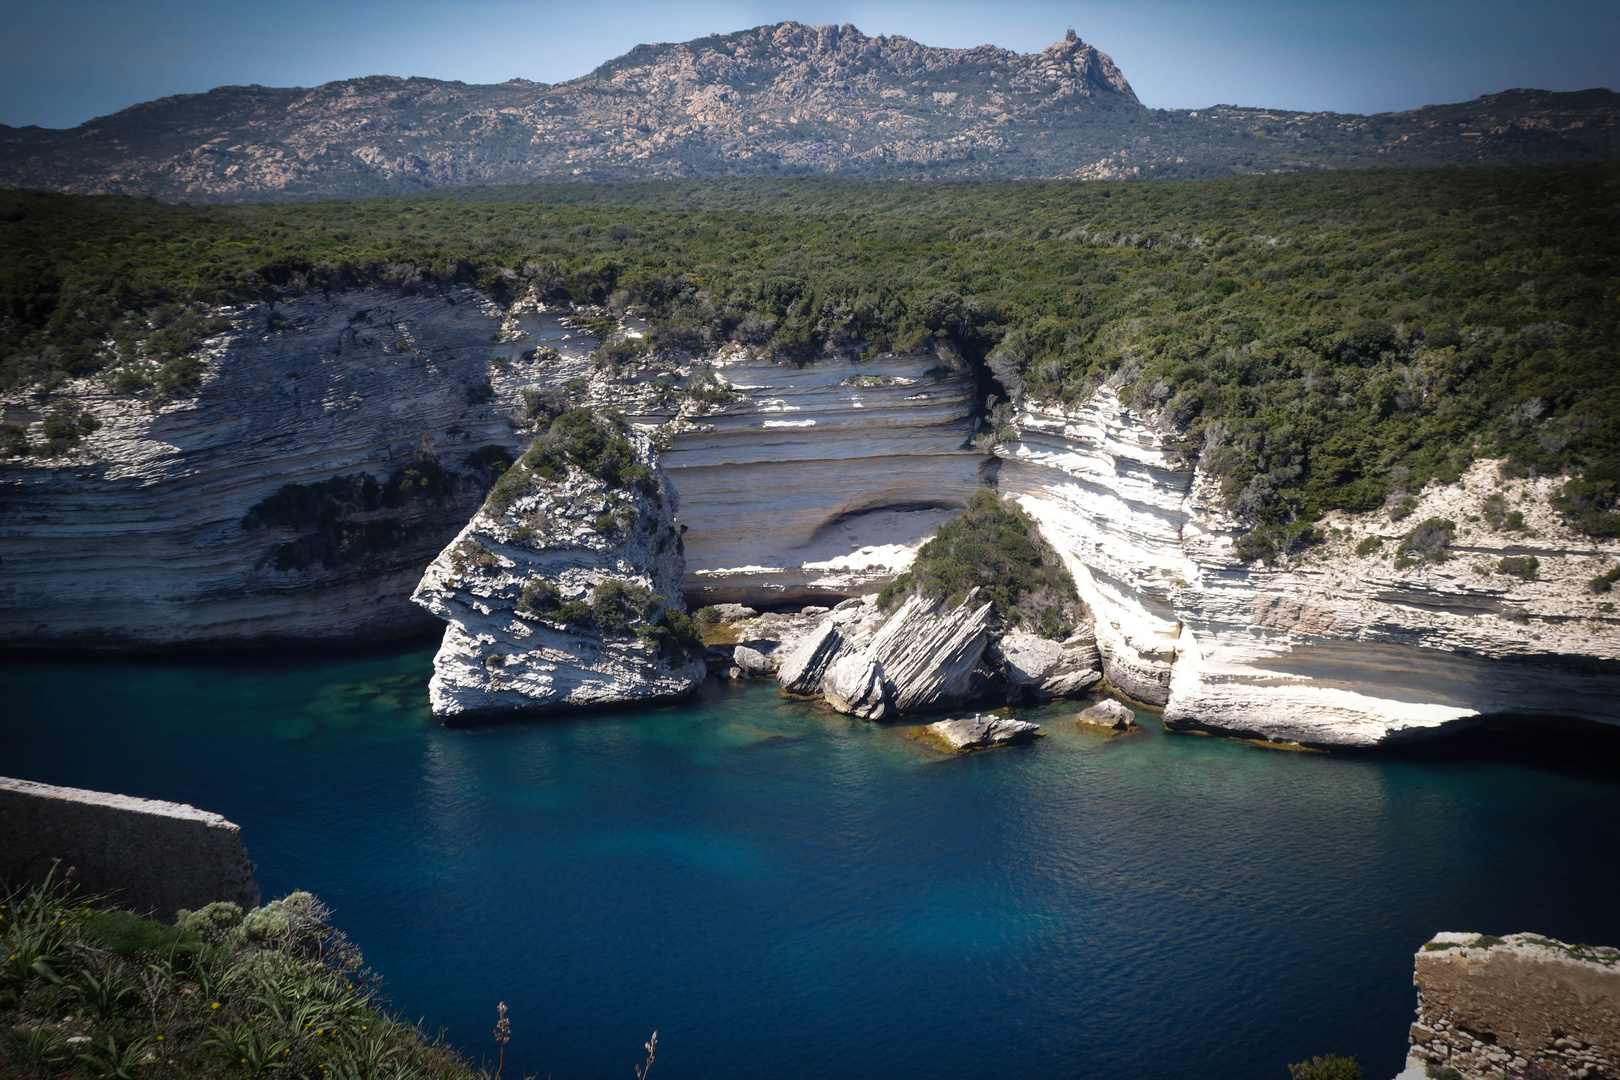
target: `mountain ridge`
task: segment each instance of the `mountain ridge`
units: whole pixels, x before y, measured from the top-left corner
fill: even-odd
[[[990,46],[938,49],[902,36],[868,36],[853,27],[783,23],[678,43],[639,45],[579,78],[554,85],[515,79],[493,85],[376,74],[304,88],[232,86],[145,102],[69,129],[0,127],[0,186],[207,202],[279,200],[415,193],[431,189],[541,181],[806,175],[937,178],[1176,178],[1303,169],[1609,159],[1620,157],[1620,96],[1608,91],[1511,90],[1466,102],[1371,116],[1218,105],[1198,110],[1149,110],[1111,59],[1073,33],[1036,54]]]

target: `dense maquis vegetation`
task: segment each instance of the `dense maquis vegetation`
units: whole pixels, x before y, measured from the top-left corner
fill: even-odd
[[[910,594],[945,600],[948,605],[960,603],[972,589],[979,589],[978,600],[992,602],[997,616],[1012,625],[1024,626],[1047,638],[1062,639],[1074,630],[1081,609],[1075,583],[1050,545],[1042,538],[1033,519],[986,487],[972,495],[963,514],[939,527],[935,536],[921,547],[911,568],[885,587],[879,595],[879,605],[888,609]]]
[[[730,338],[798,359],[924,347],[938,337],[987,366],[1012,398],[1075,405],[1106,382],[1176,435],[1184,452],[1222,478],[1229,505],[1259,527],[1244,550],[1259,557],[1299,540],[1322,511],[1395,505],[1431,478],[1452,479],[1476,456],[1504,456],[1515,473],[1567,474],[1558,506],[1589,533],[1620,536],[1620,324],[1620,165],[1310,174],[1184,182],[938,184],[751,180],[487,190],[429,198],[204,209],[116,199],[17,194],[0,196],[0,388],[94,375],[145,394],[182,393],[213,304],[251,302],[270,333],[277,295],[377,282],[417,291],[464,280],[503,298],[533,289],[547,299],[641,308],[654,318],[648,348],[691,349]],[[1011,409],[1001,401],[992,420],[1005,435]]]
[[[101,908],[54,880],[9,892],[0,907],[0,1074],[7,1077],[226,1078],[275,1075],[309,1080],[372,1077],[406,1080],[471,1080],[488,1075],[389,1011],[357,949],[326,922],[327,911],[308,893],[296,893],[249,912],[224,902],[181,915],[176,927],[148,920],[128,912]]]

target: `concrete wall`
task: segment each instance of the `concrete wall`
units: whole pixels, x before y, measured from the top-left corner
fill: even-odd
[[[1515,934],[1498,940],[1469,933],[1441,933],[1416,953],[1414,982],[1419,992],[1418,1020],[1411,1028],[1409,1065],[1452,1067],[1466,1080],[1524,1075],[1539,1063],[1541,1077],[1566,1076],[1579,1080],[1620,1077],[1620,949],[1572,945],[1531,934]]]
[[[60,872],[76,867],[75,882],[86,892],[110,894],[112,902],[171,922],[179,908],[196,909],[215,901],[232,901],[246,908],[258,905],[259,891],[238,826],[215,814],[186,805],[0,777],[0,880],[15,884],[44,877],[54,859],[61,859]]]

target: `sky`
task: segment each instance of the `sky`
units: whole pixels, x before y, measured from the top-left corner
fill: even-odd
[[[1571,90],[1602,86],[1620,90],[1620,3],[1615,0],[1433,0],[945,0],[569,0],[275,0],[0,0],[0,124],[67,127],[151,98],[233,84],[305,86],[373,73],[497,83],[517,76],[548,83],[575,78],[641,42],[681,41],[790,19],[808,23],[851,23],[867,34],[899,34],[932,46],[967,47],[988,43],[1032,53],[1061,38],[1068,27],[1114,58],[1145,105],[1191,109],[1221,103],[1314,111],[1377,112],[1466,99],[1513,87]]]

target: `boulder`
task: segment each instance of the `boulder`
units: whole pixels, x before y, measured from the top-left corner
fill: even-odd
[[[819,693],[824,678],[843,647],[843,638],[833,620],[827,619],[797,643],[782,662],[778,672],[778,682],[782,689],[792,694],[811,695]]]
[[[729,622],[752,618],[759,614],[756,610],[737,603],[724,603],[722,604],[714,605],[718,611],[722,620]]]
[[[992,662],[998,662],[1008,684],[1008,698],[1012,701],[1061,697],[1079,694],[1101,680],[1100,662],[1094,637],[1088,629],[1077,632],[1061,643],[1037,636],[1020,628],[1006,633],[993,649]]]
[[[1078,723],[1120,731],[1125,731],[1135,726],[1134,714],[1130,708],[1114,699],[1107,699],[1080,711],[1076,718]]]
[[[927,730],[954,750],[961,751],[993,747],[1031,741],[1038,734],[1038,724],[1001,716],[976,714],[972,718],[948,719],[928,725]]]
[[[881,719],[890,712],[883,670],[878,660],[870,652],[862,651],[842,657],[831,666],[823,680],[821,691],[828,703],[838,711],[874,720]]]
[[[772,660],[759,650],[740,644],[734,648],[732,656],[733,663],[746,674],[753,677],[763,677],[773,675],[777,666]]]

